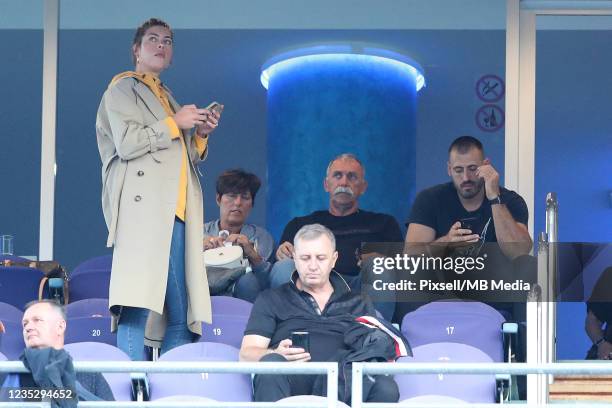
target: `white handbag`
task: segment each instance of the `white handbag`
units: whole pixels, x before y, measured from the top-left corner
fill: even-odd
[[[204,251],[204,261],[205,265],[210,267],[229,268],[248,267],[248,260],[243,257],[243,251],[242,247],[235,245],[237,246],[226,246],[210,249]]]

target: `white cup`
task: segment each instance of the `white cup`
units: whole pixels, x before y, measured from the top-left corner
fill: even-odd
[[[0,235],[0,251],[1,249],[0,255],[13,255],[13,236],[11,235]]]

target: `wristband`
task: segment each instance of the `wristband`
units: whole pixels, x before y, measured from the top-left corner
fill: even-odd
[[[598,346],[606,340],[604,339],[606,338],[602,337],[601,338],[597,340],[594,344],[596,346]]]
[[[488,200],[490,204],[490,205],[494,205],[499,204],[499,205],[503,204],[502,200],[500,195],[498,195],[498,196],[492,199]]]

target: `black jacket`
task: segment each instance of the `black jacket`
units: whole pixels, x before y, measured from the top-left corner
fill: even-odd
[[[52,401],[52,408],[72,408],[77,406],[77,400],[105,400],[115,400],[108,384],[100,373],[75,373],[70,355],[64,350],[58,350],[51,348],[34,349],[26,348],[20,358],[30,373],[12,374],[0,373],[0,387],[10,375],[10,382],[22,387],[34,388],[48,390],[64,390],[64,396],[68,391],[76,398],[58,398]],[[0,393],[0,401],[8,400],[7,389]]]
[[[339,365],[338,388],[338,399],[348,404],[351,402],[352,362],[377,362],[394,361],[401,356],[412,356],[412,352],[407,340],[399,330],[384,320],[369,316],[363,316],[341,323],[346,328],[344,340],[346,348],[338,351],[329,361],[337,361]],[[318,376],[314,383],[313,390],[313,395],[326,395],[327,387],[326,376]],[[377,379],[371,376],[363,376],[363,390],[366,395]]]

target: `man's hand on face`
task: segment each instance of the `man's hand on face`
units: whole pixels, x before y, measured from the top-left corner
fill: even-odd
[[[286,241],[279,245],[279,246],[276,252],[276,256],[277,260],[290,259],[294,258],[293,257],[293,252],[294,248],[292,244],[290,242]]]
[[[482,165],[477,168],[476,175],[484,180],[486,196],[488,200],[494,199],[500,195],[499,180],[499,174],[491,164],[489,159],[485,159]]]
[[[459,245],[464,244],[468,244],[478,242],[480,236],[477,234],[473,234],[471,230],[461,228],[461,222],[457,220],[451,227],[448,233],[440,241]]]
[[[274,352],[283,356],[289,361],[296,362],[305,362],[311,359],[310,353],[305,352],[304,348],[295,347],[297,348],[292,347],[292,341],[289,339],[283,339],[279,344],[273,351]]]

